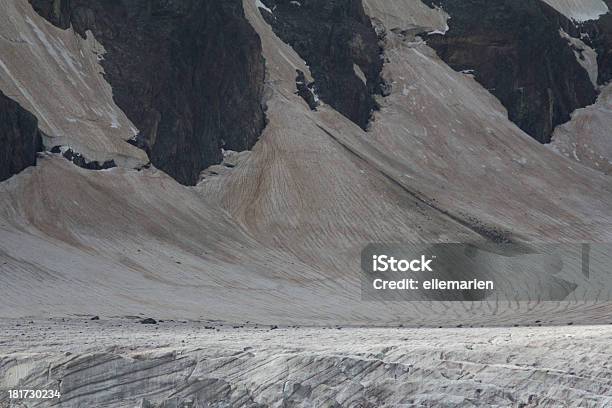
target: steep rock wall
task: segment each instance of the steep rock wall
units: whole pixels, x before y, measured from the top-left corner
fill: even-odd
[[[241,151],[252,147],[265,125],[265,117],[262,100],[265,71],[259,37],[245,19],[241,1],[235,0],[219,2],[211,0],[202,1],[196,0],[178,1],[30,0],[34,9],[54,24],[66,29],[70,25],[84,37],[89,29],[106,50],[102,63],[116,103],[127,115],[140,131],[134,143],[146,150],[153,164],[184,184],[196,184],[201,170],[222,160],[222,149]]]
[[[36,164],[36,152],[41,151],[41,137],[36,117],[24,109],[17,103],[9,98],[0,91],[0,181],[6,180],[13,175],[18,173],[27,167]]]
[[[612,80],[612,13],[608,12],[596,20],[589,21],[581,25],[581,31],[583,31],[585,42],[591,46],[597,54],[597,61],[599,72],[598,81],[600,85],[606,84]]]
[[[459,71],[470,70],[478,81],[502,102],[508,111],[509,118],[523,130],[542,143],[550,142],[552,132],[557,125],[567,122],[574,110],[594,103],[597,95],[587,73],[577,60],[567,40],[560,35],[560,29],[575,37],[579,34],[573,22],[540,0],[424,0],[430,6],[440,5],[452,17],[449,21],[450,30],[445,34],[434,34],[427,36],[427,43],[436,50],[439,56],[454,69]]]
[[[364,129],[367,127],[372,111],[378,107],[373,95],[382,93],[384,88],[380,75],[383,63],[378,36],[364,11],[361,0],[304,0],[299,2],[286,0],[264,0],[260,12],[279,38],[293,47],[300,56],[308,63],[315,82],[315,89],[322,100]]]

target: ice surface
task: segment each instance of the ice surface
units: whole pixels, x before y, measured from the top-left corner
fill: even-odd
[[[611,326],[504,328],[403,329],[319,328],[256,327],[242,324],[221,326],[219,322],[165,321],[156,325],[141,325],[138,319],[108,319],[92,321],[88,318],[61,320],[0,320],[0,358],[5,375],[0,376],[0,389],[60,389],[62,396],[59,402],[63,408],[98,407],[130,408],[156,406],[268,406],[376,406],[381,407],[416,406],[475,406],[479,407],[542,406],[577,406],[586,401],[592,407],[612,406],[612,387],[606,379],[609,374],[606,364],[612,357]],[[0,406],[7,401],[7,393],[1,393]],[[56,399],[35,406],[52,406]]]

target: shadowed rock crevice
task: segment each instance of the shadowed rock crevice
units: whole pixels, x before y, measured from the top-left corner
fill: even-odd
[[[240,0],[184,0],[178,1],[150,0],[30,0],[33,8],[50,22],[62,28],[72,27],[83,37],[89,29],[106,50],[102,63],[106,78],[113,88],[114,100],[140,131],[135,143],[147,152],[153,164],[184,184],[195,184],[201,171],[222,160],[222,149],[238,151],[251,149],[265,126],[265,115],[262,103],[265,68],[259,37],[247,21]]]
[[[372,111],[378,108],[374,95],[381,94],[381,73],[383,64],[382,51],[378,36],[363,8],[361,0],[303,0],[299,1],[279,0],[262,0],[267,8],[260,8],[262,15],[281,39],[293,47],[309,66],[314,79],[317,95],[326,103],[364,129],[366,129],[370,119]]]
[[[25,168],[36,164],[36,153],[42,150],[42,139],[38,124],[36,117],[0,91],[0,181],[5,180],[25,169]]]
[[[90,170],[101,170],[108,169],[116,167],[116,164],[114,160],[108,160],[101,163],[97,161],[92,161],[88,160],[81,154],[77,152],[74,152],[71,148],[62,146],[55,146],[51,149],[51,153],[62,154],[63,157],[70,161],[74,164],[82,168]]]
[[[586,71],[578,62],[567,40],[560,36],[561,29],[574,37],[579,37],[579,32],[574,23],[540,0],[423,0],[430,6],[440,6],[450,15],[449,30],[445,35],[435,34],[426,36],[427,42],[447,64],[457,71],[473,70],[476,80],[498,98],[508,111],[509,119],[538,141],[548,143],[555,127],[568,121],[572,112],[595,102],[597,93]]]
[[[296,82],[297,94],[307,103],[311,110],[315,111],[319,105],[316,95],[314,91],[314,82],[308,82],[303,71],[299,70],[296,70]]]

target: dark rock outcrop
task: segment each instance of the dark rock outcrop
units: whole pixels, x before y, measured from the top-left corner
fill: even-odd
[[[116,167],[116,163],[112,160],[105,161],[101,163],[97,161],[91,161],[85,158],[81,153],[75,152],[70,148],[63,149],[59,146],[56,146],[51,149],[51,153],[61,153],[63,157],[70,161],[76,165],[82,168],[90,170],[101,170],[108,169]]]
[[[241,0],[29,0],[35,10],[54,24],[63,28],[71,26],[84,37],[89,29],[106,50],[102,64],[108,81],[112,87],[115,101],[140,131],[135,143],[147,151],[153,164],[184,184],[195,184],[201,171],[212,164],[222,162],[222,148],[239,151],[251,148],[265,126],[265,115],[262,103],[265,68],[259,36],[247,22]]]
[[[151,318],[146,318],[142,320],[139,322],[142,324],[158,324],[158,323],[155,319]]]
[[[36,153],[42,150],[42,139],[38,124],[36,117],[0,91],[0,181],[5,180],[21,171],[27,167],[36,164]]]
[[[597,93],[584,68],[580,66],[567,40],[561,37],[560,28],[576,38],[580,35],[574,23],[540,0],[423,0],[430,6],[439,5],[450,15],[449,30],[445,35],[435,34],[426,36],[427,43],[436,50],[439,56],[455,70],[474,70],[476,80],[498,98],[508,111],[509,119],[534,138],[543,143],[550,142],[552,132],[557,125],[567,122],[574,110],[591,104],[595,101]]]
[[[317,99],[314,92],[314,83],[311,82],[309,83],[306,78],[304,73],[300,70],[296,70],[296,83],[297,93],[308,105],[312,110],[316,110],[319,104],[318,105]]]
[[[593,38],[592,45],[597,54],[598,68],[598,84],[606,84],[612,80],[612,13],[608,13],[600,18],[594,25],[595,30],[592,31],[590,35]]]
[[[298,1],[282,0],[262,0],[272,13],[260,7],[262,15],[281,39],[293,47],[296,51],[309,65],[316,84],[317,94],[323,101],[363,128],[367,127],[372,111],[378,107],[373,95],[381,93],[382,51],[377,34],[363,8],[361,0],[302,0]],[[362,71],[365,83],[358,73],[357,69]]]
[[[581,37],[584,42],[595,50],[597,54],[598,70],[598,83],[601,85],[606,84],[612,80],[612,12],[609,12],[598,19],[586,22],[580,25]],[[606,0],[608,6],[612,11],[612,0]]]

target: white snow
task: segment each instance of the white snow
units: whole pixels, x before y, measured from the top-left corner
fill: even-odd
[[[428,35],[432,35],[437,34],[443,35],[447,33],[449,29],[448,23],[448,19],[450,19],[450,17],[449,16],[445,23],[444,28],[431,31],[428,32]],[[441,13],[442,12],[444,11],[440,9]]]
[[[69,146],[67,146],[63,145],[65,146],[60,146],[60,149],[59,147],[61,154],[67,153],[66,152],[73,149]]]
[[[121,126],[119,119],[118,114],[114,108],[109,104],[107,104],[107,113],[110,117],[111,123],[110,127],[116,129],[120,128]]]
[[[320,104],[322,104],[322,101],[321,101],[319,96],[316,91],[316,87],[313,87],[311,90],[312,93],[314,98],[315,103]]]
[[[356,64],[354,62],[353,67],[353,69],[355,73],[364,84],[368,83],[365,75],[361,68]]]

